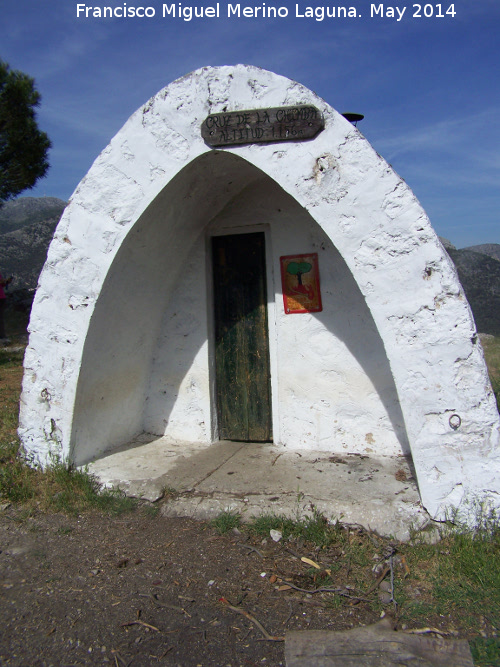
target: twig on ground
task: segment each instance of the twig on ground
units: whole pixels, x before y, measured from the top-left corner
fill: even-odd
[[[262,625],[261,623],[245,610],[241,608],[232,606],[226,598],[220,598],[220,601],[227,607],[233,611],[240,614],[244,616],[249,620],[256,625],[267,641],[280,642],[285,641],[285,638],[280,636],[274,636],[269,634]]]
[[[381,582],[383,581],[390,570],[390,566],[387,566],[382,572],[376,581],[373,585],[365,594],[365,596],[367,596],[377,589]]]
[[[295,557],[299,559],[301,559],[301,555],[299,554],[295,551],[289,547],[287,547],[286,550],[288,552],[294,556]]]
[[[370,528],[369,525],[366,533],[371,541],[374,545],[375,547],[379,547],[379,544],[375,538],[376,537],[377,537]]]
[[[423,627],[425,628],[416,629],[404,630],[405,633],[410,634],[428,634],[433,633],[442,636],[450,636],[452,633],[440,630],[436,628],[428,627]]]
[[[285,585],[290,587],[295,590],[309,594],[313,594],[322,592],[326,592],[335,593],[343,597],[353,600],[357,602],[361,601],[370,602],[367,598],[358,596],[351,595],[348,593],[346,593],[344,588],[334,588],[322,587],[315,589],[310,590],[301,588],[287,581]]]
[[[140,625],[142,626],[150,629],[157,632],[160,632],[160,630],[154,626],[140,620],[136,620],[134,621],[123,623],[119,626],[121,627],[125,627],[133,625]]]
[[[283,453],[279,453],[274,459],[271,464],[271,466],[274,466],[277,460],[282,454]]]
[[[182,607],[166,603],[162,603],[157,600],[153,594],[139,594],[140,597],[145,597],[149,598],[153,601],[156,606],[170,609],[184,613],[191,618],[187,611]]]
[[[394,612],[398,611],[397,610],[397,603],[394,597],[394,576],[393,559],[393,555],[391,552],[390,559],[390,568],[391,582],[390,580],[391,586],[391,598],[390,602],[392,602],[394,607]]]
[[[258,554],[261,558],[265,558],[262,552],[257,549],[257,548],[251,545],[247,545],[242,543],[237,543],[237,546],[243,547],[249,550],[248,555],[252,552],[254,552]]]
[[[322,587],[315,589],[310,590],[308,589],[301,588],[295,585],[290,582],[286,582],[284,585],[291,587],[295,590],[309,594],[314,594],[320,592],[327,592],[340,593],[345,589],[341,588],[330,588]]]
[[[163,659],[169,652],[173,650],[174,647],[173,646],[169,646],[164,652],[164,653],[156,659],[160,660]]]
[[[116,666],[117,667],[119,667],[119,664],[118,659],[123,666],[124,667],[129,667],[132,662],[134,658],[132,657],[129,661],[125,661],[125,659],[120,655],[119,651],[115,650],[111,651],[114,655]]]
[[[290,601],[291,600],[288,600],[290,611],[290,612],[287,618],[283,623],[284,626],[286,627],[290,619],[293,614],[293,606]]]

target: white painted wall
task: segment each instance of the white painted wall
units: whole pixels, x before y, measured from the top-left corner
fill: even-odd
[[[183,286],[185,268],[191,266],[194,258],[192,253],[208,219],[255,175],[255,170],[234,158],[209,154],[181,171],[150,205],[124,239],[105,280],[90,323],[85,344],[72,422],[71,455],[78,463],[84,463],[121,444],[128,442],[136,435],[149,429],[150,402],[148,392],[151,372],[158,362],[158,374],[163,369],[169,389],[162,397],[164,401],[163,412],[173,402],[175,385],[183,381],[178,372],[183,353],[177,348],[169,370],[165,372],[163,358],[154,353],[157,339],[162,332],[162,321],[165,308],[179,300],[179,286]],[[206,308],[203,309],[203,323],[200,330],[196,301],[206,288],[203,276],[198,286],[193,284],[181,315],[183,332],[191,331],[189,355],[207,339]],[[194,423],[187,427],[185,419],[181,439],[192,438],[198,440]],[[213,187],[213,178],[230,181],[232,185],[220,191]]]
[[[266,232],[270,269],[268,282],[269,300],[270,339],[273,397],[273,425],[274,441],[293,449],[309,449],[390,455],[409,451],[399,402],[382,341],[363,298],[345,263],[328,238],[305,210],[268,178],[264,177],[249,186],[226,206],[194,243],[189,260],[184,263],[166,310],[157,347],[154,353],[145,424],[146,431],[180,440],[211,443],[211,423],[210,384],[215,379],[210,374],[210,356],[208,339],[211,335],[209,253],[211,235],[239,233],[261,229]],[[323,312],[318,313],[286,315],[283,307],[279,259],[280,255],[319,252]]]
[[[424,505],[434,516],[442,516],[446,508],[478,495],[498,503],[500,488],[499,421],[473,319],[452,265],[411,190],[355,129],[320,98],[296,82],[249,66],[200,69],[170,85],[137,111],[101,154],[75,192],[56,231],[41,278],[32,313],[20,416],[20,434],[24,447],[43,463],[50,453],[82,463],[126,441],[152,424],[161,425],[166,417],[157,392],[183,389],[171,403],[170,427],[184,433],[186,408],[191,400],[191,433],[198,438],[210,438],[206,397],[211,375],[207,373],[206,318],[200,317],[206,292],[190,302],[192,320],[185,314],[181,329],[189,330],[189,342],[177,341],[177,371],[165,381],[160,375],[166,333],[176,331],[170,307],[181,298],[177,288],[180,273],[203,248],[207,224],[220,214],[214,225],[232,219],[247,196],[256,204],[250,185],[265,174],[315,220],[301,225],[287,206],[280,217],[269,213],[269,199],[260,203],[270,231],[275,274],[278,255],[305,251],[306,244],[319,250],[325,310],[317,315],[285,316],[276,308],[274,369],[280,382],[273,387],[281,438],[301,447],[310,438],[328,448],[404,447],[404,437],[386,361],[395,384]],[[315,104],[325,116],[325,129],[311,142],[251,145],[212,150],[201,140],[200,125],[209,112],[299,104]],[[453,430],[448,420],[455,412],[461,416],[461,428]],[[191,295],[196,291],[194,274],[183,286]],[[389,422],[397,430],[391,442],[385,440]],[[337,308],[348,317],[331,316]],[[325,270],[322,254],[331,260]],[[293,372],[288,351],[294,353]],[[312,365],[320,374],[307,373]],[[303,322],[304,332],[293,321]]]

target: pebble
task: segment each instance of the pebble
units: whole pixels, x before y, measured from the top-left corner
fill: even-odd
[[[388,604],[392,601],[392,597],[390,593],[389,592],[381,591],[378,595],[379,601],[383,604]]]

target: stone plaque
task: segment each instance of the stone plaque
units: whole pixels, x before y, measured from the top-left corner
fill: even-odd
[[[201,127],[201,135],[209,146],[217,146],[284,141],[298,141],[313,138],[324,129],[324,120],[321,113],[316,107],[309,105],[299,105],[218,113],[207,117]]]

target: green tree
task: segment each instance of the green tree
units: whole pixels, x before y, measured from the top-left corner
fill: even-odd
[[[37,181],[45,175],[49,167],[47,156],[51,143],[46,133],[40,131],[37,125],[35,109],[39,106],[41,97],[35,88],[34,79],[19,71],[11,70],[8,64],[0,60],[0,206],[6,201],[33,187]]]
[[[312,267],[311,263],[303,262],[290,262],[287,267],[287,272],[292,275],[296,275],[298,279],[298,284],[302,286],[302,275],[311,271]]]

